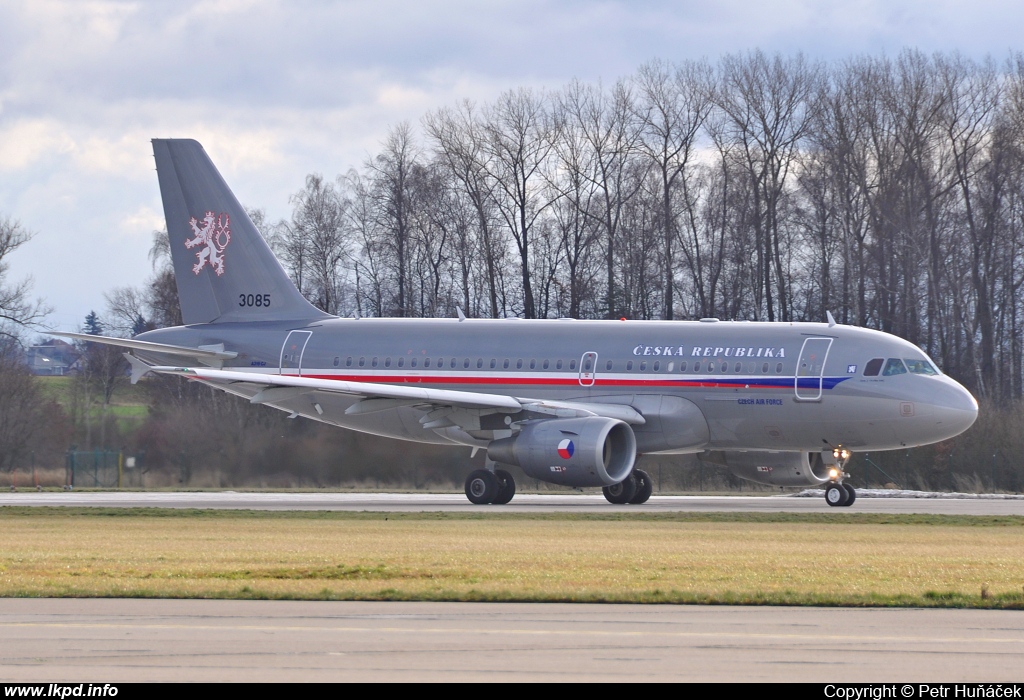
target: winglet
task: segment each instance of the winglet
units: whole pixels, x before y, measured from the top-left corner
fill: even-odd
[[[830,311],[826,311],[827,320],[829,327],[834,327],[837,323],[834,318]]]
[[[140,359],[128,352],[122,354],[127,360],[131,366],[131,374],[130,381],[134,386],[142,377],[151,372],[152,367]]]

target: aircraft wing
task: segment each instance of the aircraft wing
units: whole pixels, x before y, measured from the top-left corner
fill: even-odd
[[[524,411],[559,417],[600,416],[615,418],[633,424],[643,424],[645,420],[641,414],[628,405],[565,401],[552,401],[487,393],[440,389],[417,386],[361,382],[190,367],[146,366],[144,371],[176,375],[213,384],[222,389],[247,398],[253,403],[272,403],[319,392],[356,396],[362,399],[347,409],[347,414],[366,413],[404,406],[431,406],[435,409],[423,417],[424,428],[437,428],[455,425],[466,427],[466,410],[488,413],[516,413]],[[133,376],[143,374],[142,367],[133,367]],[[142,362],[129,356],[135,366]]]

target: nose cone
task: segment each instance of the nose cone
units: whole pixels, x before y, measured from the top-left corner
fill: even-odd
[[[974,424],[978,415],[978,404],[975,398],[959,383],[947,377],[941,377],[942,382],[941,389],[929,400],[936,423],[936,428],[942,435],[942,439],[947,439],[955,436],[965,431]]]

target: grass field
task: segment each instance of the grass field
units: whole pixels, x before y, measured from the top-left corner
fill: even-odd
[[[570,514],[407,514],[2,508],[0,515],[4,544],[0,558],[0,596],[83,596],[532,601],[985,607],[1024,608],[1024,518],[843,515],[690,514],[605,516]]]

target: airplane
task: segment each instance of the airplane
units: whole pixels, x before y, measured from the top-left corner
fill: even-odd
[[[54,334],[126,348],[134,383],[149,373],[177,375],[289,413],[344,428],[415,442],[462,446],[485,453],[484,467],[470,472],[464,493],[473,504],[507,504],[516,492],[515,480],[504,465],[516,465],[531,478],[573,488],[599,487],[612,504],[641,504],[652,495],[653,481],[636,463],[645,454],[694,454],[750,481],[777,486],[822,486],[828,506],[851,506],[857,497],[845,470],[852,451],[894,450],[936,443],[964,432],[977,420],[978,401],[914,344],[884,332],[837,323],[829,312],[826,322],[679,321],[471,319],[460,312],[454,319],[338,318],[313,307],[298,291],[200,144],[187,138],[152,140],[184,326],[148,331],[128,339],[69,333]]]

